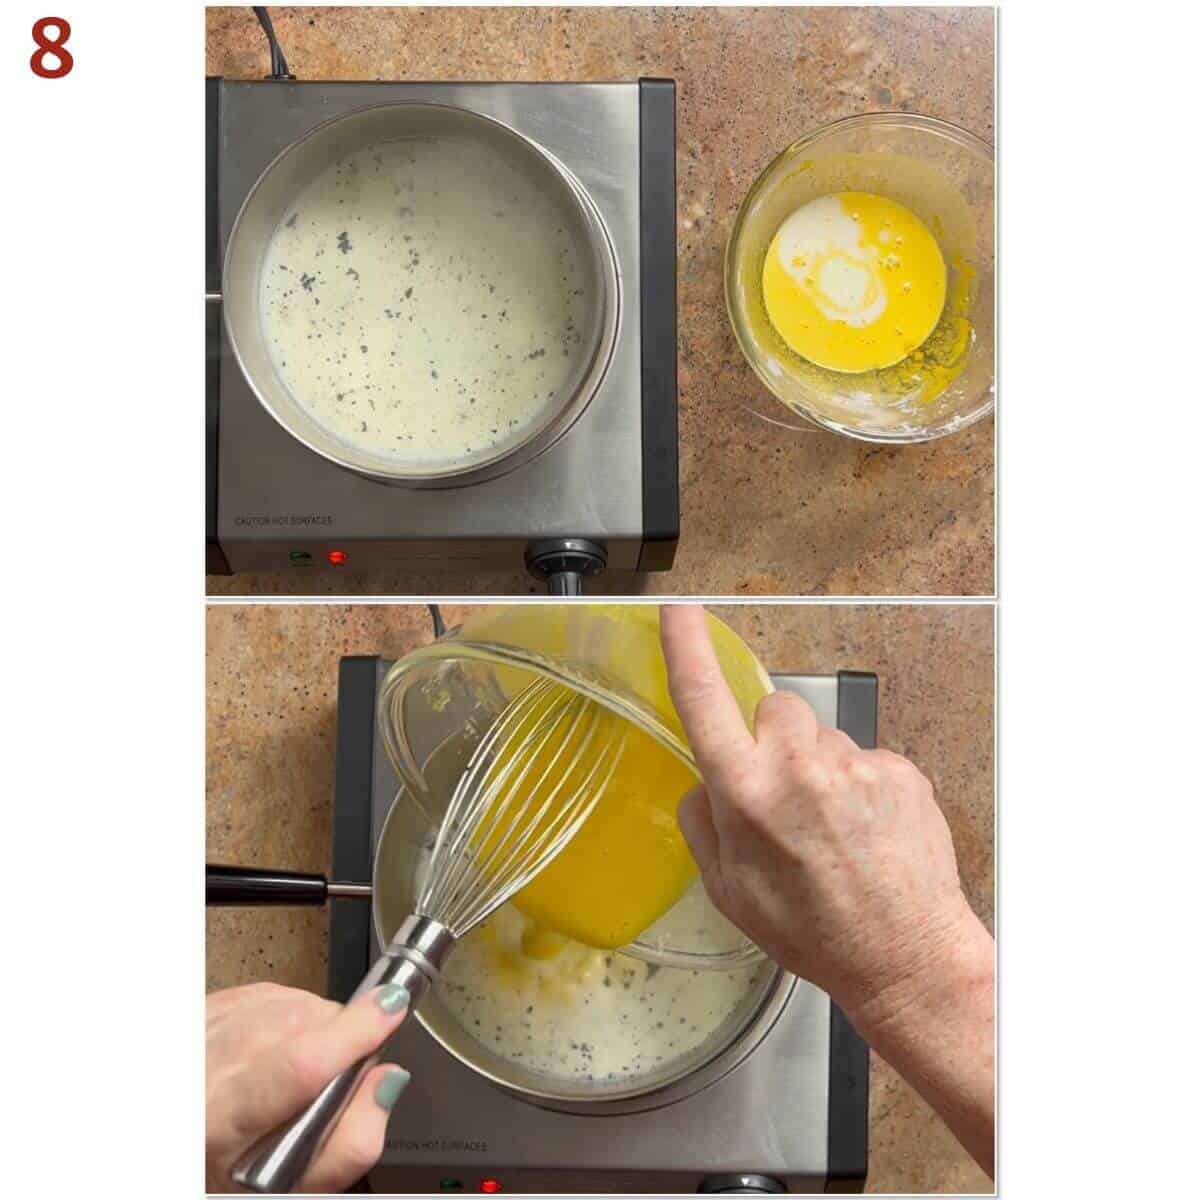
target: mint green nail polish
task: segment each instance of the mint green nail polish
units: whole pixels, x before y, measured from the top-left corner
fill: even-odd
[[[398,1067],[388,1073],[378,1085],[375,1091],[375,1098],[380,1107],[386,1111],[390,1111],[406,1088],[411,1077],[409,1072],[403,1068]]]
[[[407,1008],[410,1003],[410,993],[403,985],[391,984],[381,988],[377,997],[378,1003],[385,1013],[393,1014]]]

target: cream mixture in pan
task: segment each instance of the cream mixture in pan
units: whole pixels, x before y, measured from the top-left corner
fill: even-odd
[[[616,952],[598,951],[571,941],[545,960],[532,957],[521,948],[528,921],[509,903],[457,945],[435,987],[442,1001],[466,1031],[490,1051],[527,1069],[578,1082],[630,1080],[660,1070],[698,1048],[725,1028],[731,1016],[758,989],[765,966],[725,972],[658,967]]]
[[[330,166],[301,192],[271,238],[262,269],[259,298],[264,332],[278,374],[295,399],[326,429],[351,446],[392,459],[402,469],[446,469],[486,458],[520,441],[558,405],[579,373],[578,359],[587,353],[593,304],[584,267],[560,202],[488,142],[465,138],[405,139],[367,147]]]

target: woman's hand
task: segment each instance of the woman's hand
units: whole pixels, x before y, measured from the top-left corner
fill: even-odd
[[[702,608],[677,606],[663,609],[661,623],[672,696],[706,782],[682,803],[678,818],[714,903],[780,964],[817,984],[851,1011],[919,976],[973,918],[961,890],[950,832],[928,781],[910,762],[886,750],[860,750],[845,733],[820,726],[809,704],[794,694],[779,692],[764,698],[757,709],[755,733],[748,731],[713,654]]]
[[[206,1044],[206,1179],[208,1192],[238,1191],[230,1174],[241,1157],[263,1137],[303,1110],[335,1075],[381,1045],[403,1020],[410,1000],[403,986],[380,987],[344,1006],[309,993],[265,982],[211,993],[207,999]],[[407,1071],[393,1064],[379,1064],[368,1073],[328,1141],[310,1167],[298,1190],[306,1192],[337,1192],[354,1183],[377,1161],[382,1149],[389,1111],[410,1079]]]
[[[861,750],[846,734],[820,726],[811,708],[794,694],[776,693],[761,700],[751,734],[726,683],[710,642],[704,610],[695,605],[663,608],[661,630],[671,694],[705,782],[680,803],[679,821],[710,897],[720,910],[782,966],[823,988],[845,1010],[863,1037],[925,1096],[986,1171],[992,1169],[994,1113],[994,944],[962,894],[951,834],[928,781],[910,762],[885,750]]]

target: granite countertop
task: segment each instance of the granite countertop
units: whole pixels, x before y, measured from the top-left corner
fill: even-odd
[[[993,140],[994,12],[986,8],[655,8],[271,8],[273,21],[291,68],[301,79],[612,80],[658,75],[678,81],[679,357],[681,540],[673,572],[641,577],[613,572],[592,584],[592,592],[709,595],[991,595],[994,591],[994,433],[991,419],[936,443],[905,448],[861,444],[824,432],[799,433],[768,424],[749,410],[768,398],[738,350],[723,307],[723,249],[738,205],[759,170],[798,135],[828,121],[865,111],[899,109],[939,116]],[[520,594],[541,589],[522,573],[346,572],[253,574],[209,578],[210,594]],[[207,73],[259,79],[268,71],[265,41],[249,8],[207,8]]]
[[[207,856],[210,861],[324,872],[329,866],[338,659],[347,654],[401,655],[432,638],[429,615],[421,605],[215,606],[207,610]],[[977,913],[992,928],[994,896],[993,705],[993,611],[990,605],[912,606],[747,606],[714,607],[714,611],[738,631],[770,669],[821,672],[847,668],[873,670],[881,676],[879,743],[910,757],[930,776],[953,833],[966,894]],[[880,1192],[991,1192],[991,1185],[930,1110],[885,1063],[873,1060],[869,1190]],[[224,910],[207,912],[207,985],[210,990],[265,979],[320,992],[325,988],[326,915],[322,910]],[[467,609],[445,605],[447,624],[460,620]]]

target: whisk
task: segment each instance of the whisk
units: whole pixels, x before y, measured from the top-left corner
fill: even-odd
[[[431,985],[455,943],[504,904],[554,859],[589,817],[607,787],[625,747],[625,724],[591,699],[546,679],[537,679],[508,703],[477,745],[457,785],[439,829],[415,909],[354,993],[354,997],[383,984],[400,984],[409,990],[411,1013]],[[234,1170],[235,1181],[255,1192],[289,1192],[296,1186],[337,1123],[364,1074],[378,1061],[378,1049],[335,1077],[300,1116],[256,1145]]]

